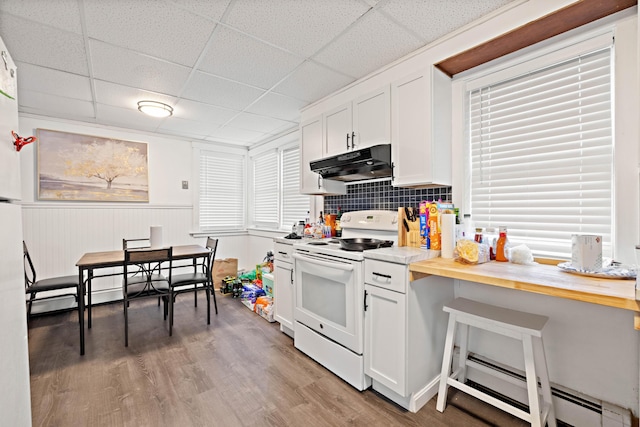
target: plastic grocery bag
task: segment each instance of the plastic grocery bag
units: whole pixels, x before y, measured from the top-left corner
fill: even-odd
[[[236,277],[238,270],[238,259],[234,258],[228,258],[224,259],[215,259],[213,264],[212,271],[212,276],[214,289],[216,285],[222,286],[222,280],[227,276],[231,276]]]

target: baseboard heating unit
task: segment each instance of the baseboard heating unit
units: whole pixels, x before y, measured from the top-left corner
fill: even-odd
[[[585,395],[557,384],[551,383],[552,393],[556,416],[560,425],[577,426],[632,427],[632,415],[630,410]],[[475,354],[470,354],[468,360],[468,366],[467,385],[473,387],[516,406],[526,409],[528,400],[526,392],[526,378],[523,372]]]

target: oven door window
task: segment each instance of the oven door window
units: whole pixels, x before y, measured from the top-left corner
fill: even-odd
[[[363,293],[362,276],[362,262],[337,260],[317,255],[300,255],[296,254],[294,267],[296,280],[296,303],[294,315],[295,320],[338,343],[359,354],[362,352],[362,322],[363,314],[361,302]]]

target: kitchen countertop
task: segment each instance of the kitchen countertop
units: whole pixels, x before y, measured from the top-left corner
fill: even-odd
[[[405,246],[400,247],[396,246],[395,246],[364,251],[364,258],[377,260],[400,264],[406,265],[440,256],[440,251],[436,251]]]
[[[640,330],[640,301],[635,300],[635,280],[606,279],[573,274],[562,271],[555,265],[542,264],[524,265],[492,261],[487,263],[475,265],[463,264],[450,259],[436,258],[415,262],[410,264],[409,268],[414,280],[431,275],[463,280],[564,298],[635,311],[634,327]]]
[[[303,240],[301,239],[287,239],[283,237],[279,237],[273,238],[274,242],[279,243],[285,244],[292,245],[295,243],[301,242]]]

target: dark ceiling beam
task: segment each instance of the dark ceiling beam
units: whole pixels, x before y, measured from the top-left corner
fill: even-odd
[[[451,77],[459,73],[542,41],[636,5],[638,0],[581,0],[574,3],[472,48],[441,61],[435,66]]]

